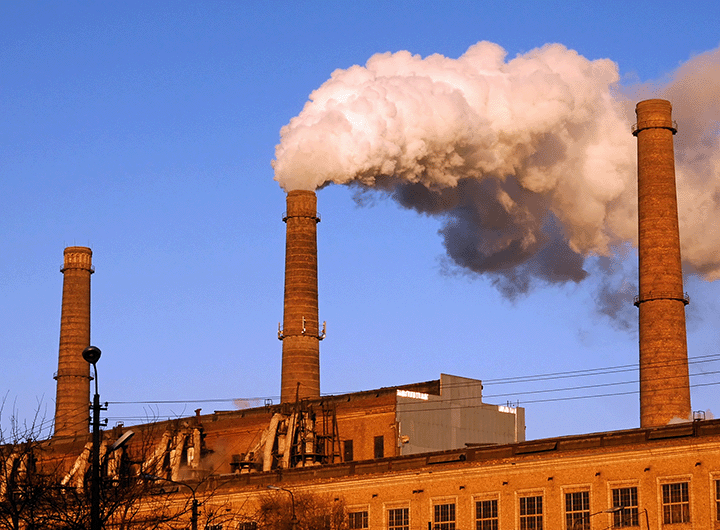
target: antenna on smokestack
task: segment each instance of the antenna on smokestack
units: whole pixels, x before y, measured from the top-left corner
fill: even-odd
[[[670,101],[653,99],[639,102],[636,107],[637,121],[631,133],[637,137],[638,175],[638,219],[639,291],[634,303],[639,309],[640,407],[641,427],[653,427],[665,425],[675,418],[691,420],[691,412],[685,317],[685,307],[690,301],[683,289],[673,145],[673,138],[678,126],[672,119]]]

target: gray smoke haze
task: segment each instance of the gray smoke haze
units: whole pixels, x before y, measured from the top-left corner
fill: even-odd
[[[456,60],[435,54],[424,58],[405,51],[373,55],[365,65],[334,71],[330,79],[311,94],[302,112],[281,130],[281,143],[276,147],[275,178],[285,190],[319,188],[331,184],[344,184],[386,193],[403,206],[444,220],[440,232],[449,257],[458,267],[490,277],[503,294],[512,297],[538,283],[579,282],[588,275],[585,264],[587,256],[613,257],[613,249],[636,244],[636,149],[629,127],[634,121],[634,94],[619,91],[617,65],[608,59],[591,61],[557,43],[547,45],[506,61],[504,49],[495,44],[481,41]],[[720,277],[720,255],[717,238],[708,238],[708,229],[719,225],[720,169],[718,162],[718,88],[720,57],[717,50],[697,57],[682,66],[665,86],[633,87],[634,93],[655,93],[674,101],[674,116],[686,138],[677,144],[679,189],[684,259],[709,281]],[[616,298],[626,293],[612,293],[610,282],[605,287],[609,315]]]

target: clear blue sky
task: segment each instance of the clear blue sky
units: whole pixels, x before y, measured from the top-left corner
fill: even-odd
[[[411,2],[3,2],[0,7],[0,393],[5,399],[4,426],[14,406],[20,418],[30,418],[35,407],[49,420],[54,410],[62,278],[59,270],[65,245],[91,246],[96,272],[92,278],[92,343],[104,351],[98,364],[101,399],[110,402],[110,425],[217,410],[234,408],[233,399],[279,399],[281,348],[275,333],[282,316],[285,194],[273,179],[272,161],[280,131],[335,69],[364,64],[376,52],[407,50],[423,56],[436,53],[455,59],[481,39],[497,43],[512,57],[548,43],[559,42],[590,59],[609,58],[618,65],[623,85],[662,79],[694,55],[719,47],[720,4],[716,2]],[[637,383],[535,395],[529,391],[636,381],[636,371],[501,386],[491,380],[636,364],[637,332],[619,329],[594,310],[597,286],[592,277],[581,283],[535,289],[512,302],[502,297],[486,277],[446,273],[439,219],[420,215],[376,194],[369,205],[357,206],[348,187],[330,186],[318,191],[319,227],[320,319],[327,321],[328,336],[321,344],[321,392],[334,394],[436,379],[441,372],[485,380],[486,402],[518,402],[526,408],[528,438],[638,427]],[[685,286],[693,301],[687,310],[690,358],[720,354],[720,285],[691,277]],[[693,389],[693,409],[720,412],[717,391],[719,360],[691,364]],[[544,402],[537,400],[616,392],[628,395]],[[623,263],[629,283],[635,281],[634,253]]]

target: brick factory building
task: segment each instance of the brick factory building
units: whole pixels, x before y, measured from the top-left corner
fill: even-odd
[[[132,462],[126,472],[187,486],[206,513],[220,507],[228,513],[222,522],[206,528],[259,529],[257,515],[268,499],[291,494],[294,514],[295,498],[322,498],[328,512],[336,502],[344,511],[346,528],[401,530],[509,530],[637,528],[720,529],[720,420],[691,419],[684,313],[689,298],[683,293],[672,142],[676,129],[667,100],[647,100],[637,104],[638,121],[633,130],[638,142],[640,292],[635,302],[640,311],[640,429],[525,441],[524,409],[483,404],[481,381],[442,374],[439,380],[336,396],[320,395],[319,344],[325,334],[318,321],[316,227],[319,221],[314,191],[291,191],[287,197],[287,237],[284,320],[277,336],[284,342],[280,405],[216,413],[130,427],[144,441],[111,452],[107,448],[130,429],[118,427],[105,433],[102,452],[118,464],[102,471],[108,475],[117,474],[124,458]],[[81,488],[86,480],[90,447],[86,417],[89,388],[87,366],[72,362],[89,343],[89,287],[91,269],[89,248],[75,247],[66,250],[65,280],[79,285],[81,295],[72,295],[72,285],[63,291],[63,321],[59,363],[56,435],[44,447],[64,462],[63,486]],[[178,505],[187,502],[188,491],[180,487],[170,494]],[[176,526],[188,527],[189,513]]]

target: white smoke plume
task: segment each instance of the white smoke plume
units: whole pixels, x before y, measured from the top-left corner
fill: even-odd
[[[660,87],[646,87],[644,91],[652,96],[656,93],[673,103],[673,117],[678,123],[678,132],[675,139],[679,216],[683,260],[693,269],[707,279],[712,281],[720,278],[720,48],[692,58],[673,73],[668,83]]]
[[[636,243],[636,150],[630,127],[634,120],[634,103],[618,91],[618,65],[607,59],[591,61],[559,44],[551,44],[506,61],[506,52],[496,44],[481,41],[456,60],[435,54],[425,58],[405,51],[373,55],[365,65],[334,71],[330,79],[312,93],[302,112],[281,130],[281,143],[276,147],[275,178],[285,190],[320,188],[329,184],[345,184],[388,193],[403,206],[444,219],[441,232],[449,257],[462,268],[490,276],[508,297],[528,290],[535,281],[558,283],[581,280],[588,274],[584,267],[586,256],[611,256],[613,248]],[[668,99],[677,98],[674,116],[688,132],[687,143],[678,145],[679,191],[686,211],[681,217],[685,259],[708,279],[720,278],[720,254],[717,239],[707,238],[708,222],[717,227],[720,175],[717,122],[718,54],[698,57],[680,69],[667,89]],[[687,79],[713,69],[698,92]],[[714,105],[712,112],[698,106]],[[706,121],[714,116],[714,127]]]

